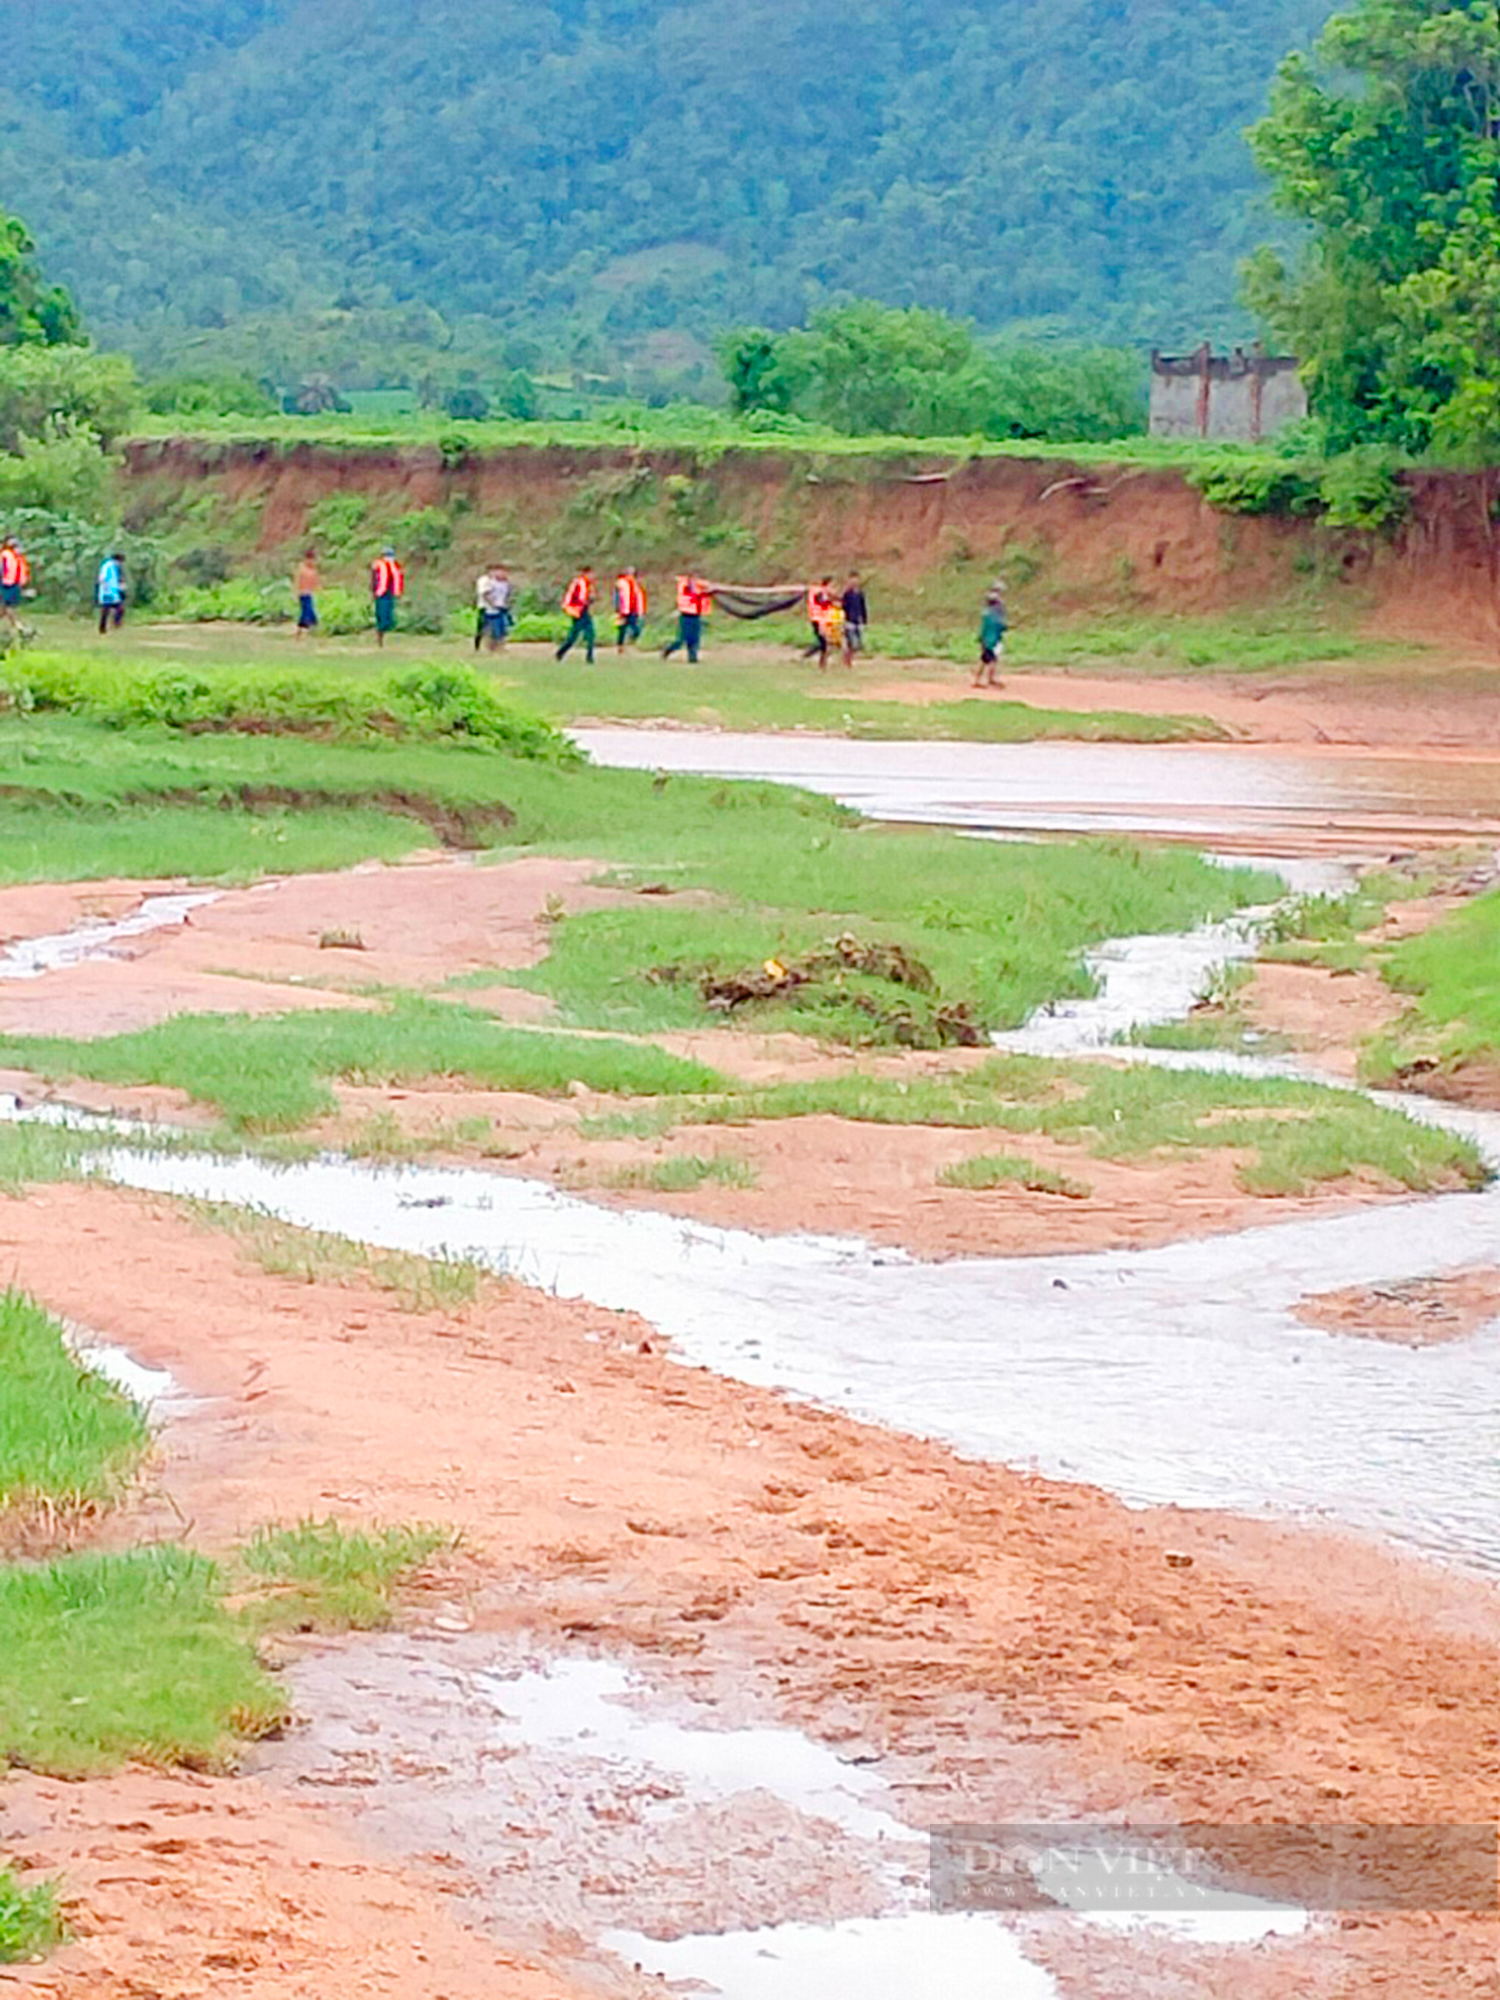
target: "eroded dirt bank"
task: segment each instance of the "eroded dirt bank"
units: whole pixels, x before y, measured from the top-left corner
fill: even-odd
[[[1356,532],[1330,533],[1311,520],[1217,513],[1179,472],[1166,467],[1080,466],[1061,459],[984,458],[958,462],[925,453],[825,461],[761,451],[725,451],[708,464],[686,451],[519,446],[446,464],[437,448],[343,448],[170,439],[133,441],[125,452],[126,504],[139,520],[208,482],[239,521],[258,509],[258,544],[266,552],[305,540],[309,509],[331,494],[363,494],[387,503],[392,513],[462,502],[469,517],[516,562],[555,567],[576,539],[576,520],[606,505],[627,511],[650,582],[666,584],[673,563],[705,558],[680,503],[668,511],[665,482],[687,480],[693,521],[737,525],[762,553],[752,564],[797,576],[855,567],[877,574],[912,604],[951,594],[953,573],[981,578],[1017,552],[1057,607],[1199,611],[1265,603],[1303,591],[1310,572],[1412,636],[1487,639],[1496,630],[1490,540],[1479,481],[1455,474],[1411,474],[1411,514],[1393,540]]]
[[[465,1535],[456,1569],[413,1615],[416,1630],[525,1633],[544,1647],[598,1648],[653,1662],[687,1691],[765,1710],[880,1757],[911,1824],[1061,1809],[1232,1820],[1466,1821],[1492,1817],[1500,1776],[1492,1693],[1500,1667],[1500,1616],[1490,1589],[1314,1534],[1165,1511],[1132,1511],[1095,1492],[985,1466],[672,1363],[641,1322],[499,1284],[461,1314],[409,1314],[377,1291],[268,1277],[222,1235],[157,1202],[96,1187],[43,1188],[0,1212],[6,1268],[51,1308],[107,1333],[205,1401],[170,1430],[130,1531],[181,1526],[212,1548],[271,1516],[446,1520]],[[309,1822],[301,1805],[238,1783],[143,1778],[100,1790],[8,1781],[27,1859],[46,1867],[70,1860],[102,1891],[69,1958],[35,1975],[59,1998],[235,1991],[253,1995],[553,1993],[544,1975],[507,1969],[439,1912],[454,1870],[429,1854],[410,1876],[353,1849],[359,1803]],[[1481,1919],[1360,1915],[1234,1960],[1236,1995],[1491,1994],[1500,1927]],[[1071,1963],[1069,1995],[1226,1991],[1221,1958],[1120,1988],[1118,1960],[1095,1964]],[[586,1991],[576,1938],[510,1939],[523,1960],[547,1956]],[[327,1865],[296,1889],[284,1867],[326,1844]],[[400,1975],[396,1940],[414,1937],[427,1956]],[[171,1810],[202,1796],[202,1816]]]

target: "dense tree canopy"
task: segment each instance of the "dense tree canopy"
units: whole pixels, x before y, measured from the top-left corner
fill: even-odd
[[[1273,252],[1263,252],[1250,268],[1249,293],[1306,362],[1313,405],[1335,447],[1371,438],[1409,450],[1493,460],[1500,451],[1500,20],[1492,4],[1437,4],[1435,0],[1361,0],[1328,25],[1312,60],[1294,55],[1281,66],[1270,114],[1250,135],[1257,156],[1272,177],[1282,208],[1312,226],[1311,240],[1294,272]]]
[[[81,325],[74,301],[63,286],[47,284],[36,261],[36,247],[27,227],[19,218],[0,212],[0,348],[34,345],[48,346],[75,343],[82,339]]]
[[[847,433],[1110,439],[1144,427],[1144,372],[1136,356],[1119,349],[982,341],[968,325],[926,308],[885,308],[869,300],[815,314],[811,327],[778,335],[763,329],[743,329],[724,337],[720,351],[733,406],[743,412],[761,410],[801,416]]]
[[[851,297],[939,308],[988,328],[1162,344],[1251,330],[1234,297],[1234,266],[1255,240],[1255,175],[1239,129],[1260,110],[1276,57],[1319,27],[1328,0],[1268,0],[1251,10],[1207,0],[954,0],[570,0],[411,0],[394,14],[359,0],[47,0],[11,36],[0,128],[9,197],[29,216],[99,332],[183,369],[263,366],[234,339],[252,321],[268,343],[322,313],[325,349],[296,352],[296,370],[334,366],[329,350],[368,316],[412,314],[409,346],[435,357],[500,337],[532,340],[544,358],[602,370],[628,358],[636,381],[714,367],[704,343],[736,321],[786,328]]]

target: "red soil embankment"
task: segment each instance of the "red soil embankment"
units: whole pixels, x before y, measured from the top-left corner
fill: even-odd
[[[1056,607],[1201,613],[1268,603],[1324,578],[1398,633],[1473,641],[1497,630],[1490,534],[1477,479],[1458,474],[1411,474],[1412,514],[1395,538],[1321,528],[1314,520],[1220,513],[1176,469],[1084,466],[1057,459],[982,458],[960,463],[910,457],[842,458],[733,450],[705,463],[689,451],[517,446],[447,465],[436,447],[378,448],[239,443],[183,438],[134,441],[124,453],[130,512],[144,521],[185,487],[216,481],[230,510],[260,509],[255,545],[263,553],[288,547],[307,535],[309,510],[334,493],[367,495],[393,513],[437,506],[456,511],[460,533],[440,567],[461,569],[463,553],[497,539],[514,561],[558,565],[586,555],[608,518],[605,545],[624,553],[637,530],[642,568],[663,575],[678,561],[795,578],[853,564],[898,590],[910,607],[968,597],[1002,567]]]

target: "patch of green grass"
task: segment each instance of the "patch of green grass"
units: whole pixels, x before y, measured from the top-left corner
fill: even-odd
[[[1484,1184],[1489,1174],[1471,1143],[1370,1102],[1356,1092],[1311,1084],[1160,1070],[1144,1064],[1056,1063],[1014,1056],[990,1060],[968,1071],[910,1082],[855,1076],[769,1086],[718,1099],[682,1101],[672,1107],[679,1126],[827,1114],[875,1123],[936,1125],[1042,1135],[1072,1143],[1096,1157],[1125,1161],[1230,1147],[1245,1154],[1238,1171],[1241,1185],[1258,1195],[1305,1193],[1322,1183],[1365,1171],[1413,1191]]]
[[[1205,669],[1245,672],[1263,672],[1322,663],[1410,655],[1410,645],[1372,640],[1357,631],[1350,620],[1311,615],[1294,607],[1260,614],[1250,611],[1210,619],[1131,615],[1113,617],[1091,625],[1049,626],[1034,636],[1030,651],[1059,664],[1107,662],[1136,671],[1169,673]]]
[[[246,1606],[246,1615],[254,1627],[332,1632],[382,1629],[392,1621],[395,1587],[440,1548],[451,1545],[451,1534],[431,1526],[401,1526],[370,1532],[349,1529],[334,1521],[304,1520],[291,1527],[260,1530],[241,1551],[240,1564],[265,1594]]]
[[[710,1069],[651,1047],[602,1038],[503,1027],[482,1011],[411,998],[382,1011],[331,1010],[267,1017],[186,1014],[139,1032],[91,1040],[33,1037],[0,1037],[0,1061],[55,1077],[84,1077],[121,1085],[158,1084],[176,1088],[217,1109],[234,1132],[271,1132],[293,1128],[334,1109],[331,1080],[383,1087],[455,1076],[485,1087],[563,1096],[575,1081],[594,1091],[643,1096],[721,1088],[725,1079]]]
[[[62,1917],[58,1884],[48,1881],[25,1885],[10,1869],[0,1868],[0,1964],[17,1964],[43,1957],[67,1939]]]
[[[940,1185],[957,1189],[985,1191],[1008,1186],[1020,1186],[1026,1190],[1085,1200],[1092,1192],[1089,1183],[1051,1171],[1022,1156],[979,1154],[943,1167],[936,1176]]]
[[[0,883],[91,880],[112,877],[163,880],[186,876],[229,883],[252,881],[266,874],[341,870],[368,859],[394,861],[424,842],[411,820],[352,805],[346,810],[231,810],[140,802],[131,806],[125,817],[114,807],[81,808],[51,799],[0,808]]]
[[[184,1204],[189,1213],[210,1227],[231,1233],[245,1254],[270,1275],[286,1277],[300,1283],[366,1287],[394,1295],[402,1310],[418,1313],[455,1311],[476,1302],[485,1286],[503,1275],[496,1268],[455,1256],[426,1257],[408,1253],[385,1251],[330,1233],[296,1228],[252,1206],[190,1201]]]
[[[147,1450],[150,1432],[139,1411],[103,1378],[80,1365],[68,1350],[61,1325],[24,1294],[12,1289],[0,1296],[0,1514],[42,1506],[65,1514],[105,1505],[116,1499]]]
[[[1284,1037],[1255,1027],[1243,1012],[1243,999],[1254,977],[1253,965],[1242,961],[1229,961],[1214,968],[1202,995],[1185,1019],[1140,1027],[1118,1038],[1132,1045],[1184,1051],[1225,1051],[1237,1054],[1267,1054],[1280,1052],[1288,1046]]]
[[[584,1116],[578,1120],[576,1129],[580,1138],[593,1139],[641,1138],[648,1139],[659,1137],[671,1129],[675,1121],[671,1108],[663,1106],[653,1106],[639,1110]]]
[[[758,1186],[759,1176],[754,1164],[726,1155],[695,1155],[674,1155],[659,1161],[633,1164],[611,1171],[606,1178],[606,1185],[619,1189],[649,1189],[660,1192],[687,1192],[709,1183],[745,1190]]]
[[[230,1766],[239,1740],[273,1732],[286,1718],[286,1701],[222,1603],[223,1579],[216,1565],[175,1545],[163,1544],[124,1553],[68,1556],[43,1565],[0,1566],[0,1761],[67,1777],[89,1776],[135,1759],[214,1770]]]
[[[293,1528],[267,1530],[254,1537],[228,1570],[179,1546],[164,1543],[123,1553],[73,1555],[43,1565],[0,1565],[0,1762],[65,1777],[99,1775],[131,1760],[209,1770],[230,1769],[242,1741],[276,1732],[287,1718],[285,1694],[257,1656],[256,1637],[272,1630],[368,1628],[389,1622],[396,1585],[450,1537],[427,1526],[366,1532],[306,1521]]]
[[[1285,1052],[1290,1045],[1282,1035],[1253,1027],[1234,1009],[1199,1007],[1183,1020],[1141,1027],[1123,1038],[1132,1045],[1187,1052],[1220,1051],[1236,1054],[1268,1055]]]
[[[1376,1040],[1366,1057],[1367,1072],[1376,1077],[1391,1076],[1414,1064],[1434,1065],[1449,1071],[1472,1065],[1500,1065],[1500,890],[1492,890],[1453,912],[1430,928],[1399,943],[1385,954],[1381,968],[1388,984],[1411,1000],[1406,1014],[1393,1030]]]
[[[878,1023],[882,1009],[922,1025],[941,1009],[964,1007],[978,1029],[1017,1025],[1049,1000],[1093,990],[1080,954],[1105,937],[1186,928],[1273,893],[1265,878],[1247,870],[1216,871],[1191,854],[1106,840],[1029,846],[853,823],[837,807],[777,788],[674,780],[661,795],[663,839],[647,844],[624,832],[610,845],[642,875],[717,892],[717,904],[653,896],[628,905],[568,917],[552,928],[550,957],[514,981],[547,993],[579,1025],[640,1031],[700,1026],[716,1018],[700,996],[699,980],[757,968],[770,957],[788,963],[826,950],[839,935],[902,946],[931,976],[925,992],[851,971],[743,1008],[735,1018],[859,1043],[904,1038]]]

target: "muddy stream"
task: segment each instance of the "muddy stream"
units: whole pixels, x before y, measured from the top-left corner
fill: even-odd
[[[640,1313],[664,1332],[675,1358],[1006,1463],[1105,1488],[1133,1504],[1288,1514],[1370,1534],[1493,1578],[1500,1570],[1500,1320],[1465,1341],[1414,1349],[1315,1330],[1294,1315],[1305,1292],[1430,1276],[1494,1258],[1500,1243],[1500,1187],[1279,1224],[1150,1251],[925,1264],[848,1239],[757,1235],[592,1205],[549,1184],[459,1168],[375,1169],[333,1156],[295,1165],[121,1148],[102,1158],[101,1172],[133,1187],[252,1206],[287,1221],[390,1249],[467,1256],[561,1294]],[[1057,1908],[1021,1918],[932,1909],[922,1820],[859,1761],[741,1707],[732,1718],[627,1663],[579,1655],[545,1656],[456,1628],[377,1638],[314,1653],[296,1672],[304,1728],[264,1759],[266,1775],[303,1787],[349,1787],[370,1835],[407,1855],[446,1854],[462,1867],[476,1916],[505,1935],[568,1941],[589,1956],[600,1992],[640,1992],[639,1973],[722,1999],[1045,2000],[1064,1993],[1047,1940],[1060,1927],[1113,1935],[1124,1953],[1142,1923],[1183,1952],[1233,1952],[1275,1950],[1321,1920],[1244,1896],[1159,1895],[1152,1911],[1079,1907],[1064,1883],[1042,1884]],[[1358,852],[1371,829],[1418,821],[1435,836],[1500,815],[1500,765],[1475,784],[1418,796],[1394,763],[1338,764],[1336,782],[1215,751],[833,743],[597,730],[584,738],[600,759],[815,784],[882,816],[932,819],[985,831],[1170,829],[1214,845]],[[1094,955],[1101,990],[1000,1040],[1051,1055],[1097,1053],[1127,1026],[1181,1015],[1215,965],[1253,949],[1253,926],[1239,921],[1182,937],[1121,940]],[[1465,1131],[1500,1165],[1500,1118],[1422,1102],[1412,1113]],[[173,1384],[135,1383],[171,1422]],[[1158,1990],[1121,1960],[1121,1994]],[[1234,1069],[1281,1074],[1288,1065],[1237,1058]],[[104,1361],[128,1385],[128,1357]]]
[[[1407,758],[1354,753],[1304,757],[1247,746],[869,741],[818,735],[740,733],[660,728],[597,727],[575,731],[578,742],[602,765],[719,777],[768,779],[826,793],[875,818],[1001,833],[1137,834],[1281,854],[1358,853],[1404,840],[1459,841],[1500,828],[1500,760]]]

